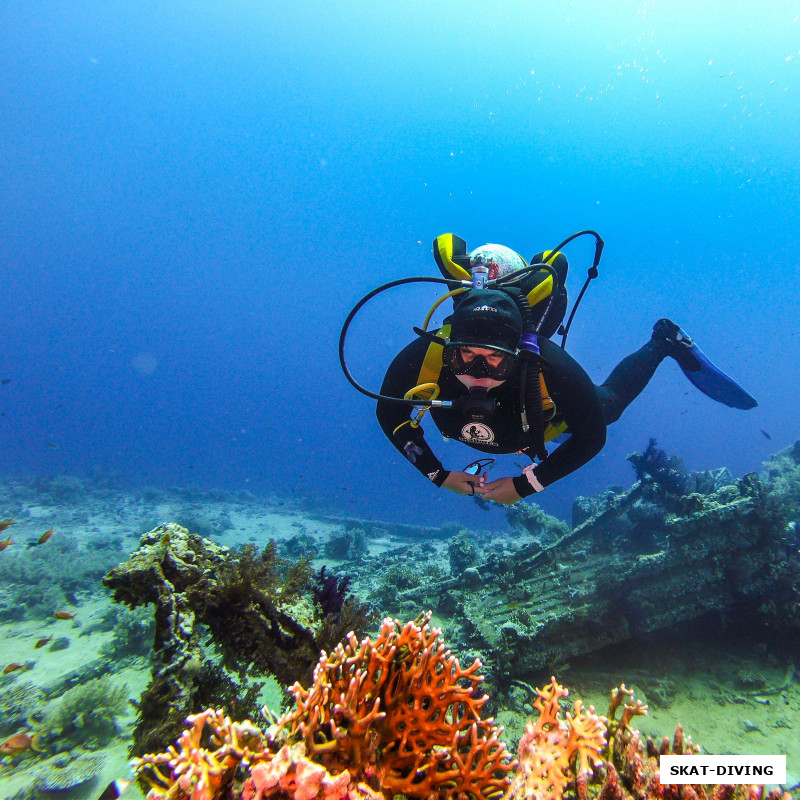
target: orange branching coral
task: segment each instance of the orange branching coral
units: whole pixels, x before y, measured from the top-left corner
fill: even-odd
[[[303,740],[310,757],[332,771],[348,770],[356,781],[364,781],[390,798],[399,793],[419,799],[438,794],[455,797],[462,793],[476,800],[499,798],[507,788],[515,761],[499,738],[502,731],[491,718],[481,719],[480,710],[489,697],[475,697],[475,689],[483,679],[477,673],[481,666],[478,660],[464,670],[442,641],[440,629],[430,626],[430,612],[400,628],[400,623],[386,618],[375,641],[367,637],[359,643],[352,634],[329,655],[322,653],[309,690],[296,683],[292,688],[297,707],[280,718],[278,728],[295,740]]]
[[[528,721],[519,745],[519,766],[505,800],[556,800],[561,797],[568,782],[574,777],[585,784],[594,764],[601,761],[600,754],[606,743],[605,737],[606,729],[602,719],[594,713],[594,707],[584,708],[582,701],[576,700],[572,713],[568,712],[562,717],[559,700],[568,696],[569,692],[552,678],[551,684],[537,690],[538,698],[533,704],[539,715],[535,722]]]
[[[191,727],[182,733],[176,746],[170,746],[165,753],[145,755],[132,761],[134,771],[152,786],[147,800],[187,798],[191,800],[214,800],[233,779],[239,765],[248,766],[273,757],[262,745],[262,732],[248,720],[241,723],[233,721],[221,711],[210,709],[186,718]],[[206,725],[211,729],[210,740],[213,750],[202,745]],[[165,775],[159,767],[169,767],[169,776]]]

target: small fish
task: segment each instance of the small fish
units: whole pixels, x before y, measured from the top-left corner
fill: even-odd
[[[39,752],[44,752],[39,746],[37,740],[40,735],[40,731],[32,736],[23,732],[14,735],[0,745],[0,753],[7,755],[13,755],[24,752],[29,749]]]
[[[7,675],[13,672],[26,669],[26,665],[21,663],[13,662],[7,665],[3,670],[2,675]]]
[[[50,529],[41,535],[41,536],[36,542],[32,542],[27,545],[30,547],[35,546],[43,544],[48,541],[51,537],[55,530],[56,529]]]
[[[131,785],[132,781],[123,779],[116,779],[110,783],[98,798],[98,800],[117,800],[125,791]]]
[[[1,532],[6,529],[12,525],[16,524],[13,518],[8,520],[0,522],[0,532]]]
[[[762,433],[762,434],[766,439],[771,440],[772,437],[771,436],[768,432],[763,429],[762,428],[760,432]]]
[[[9,536],[6,540],[2,541],[0,541],[0,553],[4,550],[9,546],[13,544],[13,542]]]
[[[54,613],[53,617],[60,620],[70,620],[75,617],[75,613],[64,610],[59,610]]]
[[[48,636],[50,637],[40,638],[35,644],[33,649],[38,649],[44,646],[53,640],[53,636]]]

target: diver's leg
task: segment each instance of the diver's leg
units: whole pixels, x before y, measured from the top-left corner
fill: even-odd
[[[610,424],[618,420],[629,404],[640,394],[651,379],[659,364],[670,354],[671,346],[664,338],[654,336],[650,341],[637,351],[623,359],[614,369],[603,384],[597,388],[606,424]]]
[[[629,404],[641,393],[652,377],[657,367],[665,357],[672,357],[690,381],[701,391],[716,401],[735,408],[748,409],[757,406],[756,399],[711,362],[687,334],[677,324],[667,319],[661,319],[655,323],[650,341],[642,348],[626,358],[615,368],[602,386],[598,390],[606,424],[610,424],[618,420]]]

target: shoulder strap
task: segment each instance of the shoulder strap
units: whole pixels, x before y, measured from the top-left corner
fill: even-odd
[[[417,385],[433,383],[438,383],[443,363],[443,346],[435,342],[431,342],[427,350],[421,366],[417,380]],[[450,324],[445,324],[434,334],[438,337],[449,338],[450,330]]]

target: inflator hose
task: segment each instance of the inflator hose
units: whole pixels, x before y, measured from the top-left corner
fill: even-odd
[[[449,285],[453,282],[446,279],[424,276],[399,279],[382,285],[367,294],[356,304],[348,315],[342,327],[339,340],[339,358],[341,367],[345,376],[352,386],[363,394],[374,399],[405,404],[415,406],[429,406],[448,407],[452,406],[452,401],[412,399],[400,398],[383,395],[369,390],[358,383],[351,373],[345,358],[345,343],[349,327],[354,317],[366,303],[378,294],[384,291],[397,286],[413,283],[433,283]]]

